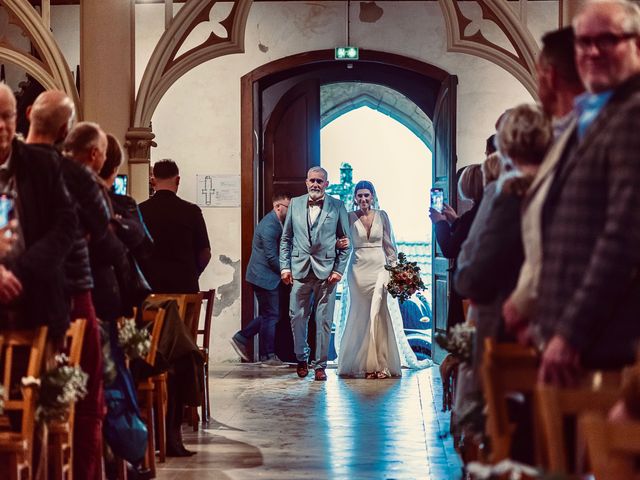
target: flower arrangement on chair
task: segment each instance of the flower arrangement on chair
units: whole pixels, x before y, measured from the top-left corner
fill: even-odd
[[[151,347],[151,337],[149,331],[145,328],[138,328],[135,319],[131,318],[132,319],[123,319],[123,321],[119,323],[118,338],[119,343],[127,357],[131,360],[138,358],[144,359],[149,352]]]
[[[71,405],[86,396],[88,376],[79,366],[70,366],[66,355],[62,354],[55,357],[56,366],[46,372],[38,379],[31,377],[23,377],[22,382],[23,387],[36,388],[38,392],[38,406],[36,412],[36,421],[48,423],[54,420],[63,420],[68,416]]]
[[[419,290],[424,290],[426,287],[420,276],[420,267],[417,266],[417,262],[408,262],[404,253],[398,253],[398,263],[394,266],[386,265],[385,269],[389,271],[390,275],[390,279],[387,285],[387,289],[391,296],[398,299],[402,303],[408,299]]]

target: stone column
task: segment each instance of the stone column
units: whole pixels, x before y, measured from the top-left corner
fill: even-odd
[[[135,65],[134,35],[135,5],[134,0],[94,0],[80,2],[80,15],[81,19],[80,34],[80,94],[84,120],[98,122],[106,132],[111,133],[123,143],[131,122],[134,99]],[[128,168],[127,163],[123,162],[122,172],[127,174]]]
[[[158,146],[153,140],[155,137],[150,128],[132,128],[127,132],[125,146],[128,152],[130,181],[129,190],[130,194],[139,202],[146,200],[149,196],[149,180],[150,148]]]

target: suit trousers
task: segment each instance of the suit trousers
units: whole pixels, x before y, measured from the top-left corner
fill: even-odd
[[[315,369],[326,369],[333,321],[335,303],[336,283],[331,284],[325,279],[320,279],[311,271],[304,279],[294,279],[290,301],[290,315],[294,344],[294,351],[299,362],[308,360],[310,351],[307,340],[309,318],[315,303],[316,342],[315,357]]]

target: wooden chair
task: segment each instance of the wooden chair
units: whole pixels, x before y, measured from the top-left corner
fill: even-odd
[[[209,350],[211,330],[213,310],[216,292],[215,288],[201,293],[206,303],[203,328],[197,330],[197,335],[202,337],[202,343],[196,342],[204,358],[203,373],[204,383],[203,387],[202,410],[201,421],[207,425],[210,420],[210,415],[209,376],[208,377],[209,368]]]
[[[604,373],[600,372],[587,373],[578,388],[556,388],[548,386],[540,386],[536,387],[537,415],[541,422],[545,452],[546,470],[556,473],[568,475],[578,473],[584,463],[579,446],[572,448],[568,445],[566,431],[567,425],[566,420],[571,418],[576,426],[578,418],[583,413],[592,411],[606,413],[621,396],[621,374],[617,372]],[[570,467],[571,457],[575,458],[575,467]]]
[[[638,477],[638,471],[636,459],[640,456],[640,422],[609,422],[602,413],[598,414],[591,412],[580,416],[580,429],[586,441],[591,468],[596,480],[630,480]]]
[[[48,464],[49,480],[72,480],[73,476],[73,438],[75,407],[73,404],[70,409],[68,419],[50,422],[48,429]],[[86,319],[78,319],[72,322],[65,335],[66,347],[68,358],[68,364],[71,366],[79,366],[81,357],[84,334],[86,323]]]
[[[154,394],[155,386],[152,376],[138,384],[137,388],[139,405],[142,417],[148,429],[148,440],[147,449],[143,463],[144,467],[149,469],[154,477],[156,472],[155,461],[155,439],[154,416],[154,405],[158,406],[154,399]],[[149,352],[144,360],[150,365],[154,365],[159,340],[164,322],[165,309],[149,310],[143,312],[142,318],[145,323],[152,323],[151,338],[151,344]],[[159,438],[163,438],[166,436],[165,429],[165,414],[156,410],[155,412],[158,417]]]
[[[507,394],[514,392],[525,394],[533,394],[537,376],[537,355],[534,350],[514,343],[497,343],[493,338],[486,338],[483,361],[481,369],[481,377],[487,409],[486,429],[491,441],[491,452],[489,457],[490,463],[497,463],[510,457],[513,436],[516,426],[509,418]]]
[[[21,393],[17,399],[11,388],[19,384],[23,376],[39,378],[46,342],[47,330],[46,326],[27,331],[9,330],[2,332],[3,340],[3,353],[2,358],[3,372],[2,383],[5,390],[5,399],[4,414],[10,413],[21,416],[19,431],[0,431],[0,478],[8,480],[32,479],[33,451],[33,438],[35,426],[35,415],[37,396],[33,389],[21,387]],[[28,363],[24,369],[14,363],[21,357],[19,351],[29,349]]]
[[[151,297],[152,300],[163,300],[174,299],[178,304],[179,313],[186,327],[197,346],[197,339],[201,307],[204,295],[202,292],[195,294],[181,294],[177,293],[159,294],[153,294]],[[192,425],[194,431],[198,431],[198,415],[196,407],[187,407],[187,416],[190,425]],[[166,375],[164,381],[166,391]],[[164,380],[158,379],[159,383]],[[163,456],[162,449],[161,450],[161,456]]]

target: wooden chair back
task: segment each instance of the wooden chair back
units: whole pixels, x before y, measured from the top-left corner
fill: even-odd
[[[17,330],[3,331],[3,375],[2,382],[6,393],[5,412],[17,411],[22,414],[21,432],[32,434],[35,418],[36,394],[31,388],[23,388],[20,398],[13,398],[10,394],[12,385],[20,384],[22,376],[40,378],[42,362],[46,343],[47,327],[40,327],[33,330]],[[30,348],[27,369],[20,372],[16,369],[14,363],[17,350]]]
[[[580,429],[586,441],[591,468],[596,480],[617,480],[638,478],[638,471],[636,459],[640,456],[640,422],[609,422],[602,413],[591,412],[580,416]]]
[[[197,334],[199,325],[201,306],[202,308],[203,294],[201,293],[194,294],[185,294],[185,303],[186,303],[184,316],[182,317],[184,322],[194,341],[197,345]]]
[[[151,343],[150,348],[145,360],[149,365],[154,365],[160,337],[164,323],[165,310],[161,308],[159,309],[144,309],[142,318],[144,323],[152,323],[151,334]]]
[[[198,328],[197,335],[202,336],[202,343],[195,342],[201,349],[208,353],[210,341],[211,330],[213,310],[215,299],[216,289],[211,289],[200,293],[203,299],[206,303],[203,328]]]
[[[524,394],[533,394],[536,382],[538,361],[536,352],[532,349],[513,343],[497,343],[493,338],[486,338],[485,343],[483,362],[480,372],[487,409],[486,429],[491,441],[491,453],[489,458],[492,463],[497,463],[510,457],[510,453],[515,426],[509,419],[507,397],[508,393],[517,392]]]
[[[48,430],[49,435],[48,444],[48,466],[49,480],[72,480],[73,456],[73,436],[75,416],[75,406],[73,403],[70,407],[69,414],[66,420],[57,420],[50,422]],[[65,335],[65,344],[64,349],[68,358],[68,364],[71,366],[79,366],[81,358],[86,321],[85,319],[77,319],[70,324]]]
[[[604,373],[600,372],[591,372],[586,374],[579,387],[573,388],[556,388],[548,386],[537,386],[536,393],[538,416],[541,422],[547,464],[545,469],[561,474],[573,474],[580,470],[582,463],[579,446],[573,447],[567,443],[568,437],[565,432],[569,425],[577,425],[577,420],[581,414],[592,411],[604,413],[608,411],[621,396],[621,374],[617,372]],[[572,462],[577,466],[570,466]],[[571,462],[572,457],[576,461]]]
[[[21,475],[26,471],[27,478],[30,478],[33,464],[33,443],[37,394],[32,388],[14,387],[21,385],[21,377],[28,377],[39,378],[41,373],[44,354],[46,346],[47,327],[39,327],[32,330],[6,330],[1,332],[3,339],[0,360],[2,367],[2,384],[5,391],[4,414],[11,413],[21,416],[20,432],[0,432],[0,453],[9,455],[8,463],[1,467],[8,467],[9,478],[17,478],[16,475]],[[19,395],[14,394],[19,391]]]
[[[79,366],[82,352],[82,348],[86,323],[86,319],[77,319],[71,323],[65,334],[65,340],[68,352],[67,355],[69,360],[68,363],[72,366]]]
[[[168,294],[153,294],[151,297],[152,300],[166,300],[173,299],[177,301],[180,316],[195,342],[197,339],[197,333],[201,307],[204,294],[200,293],[190,294],[170,293]]]

